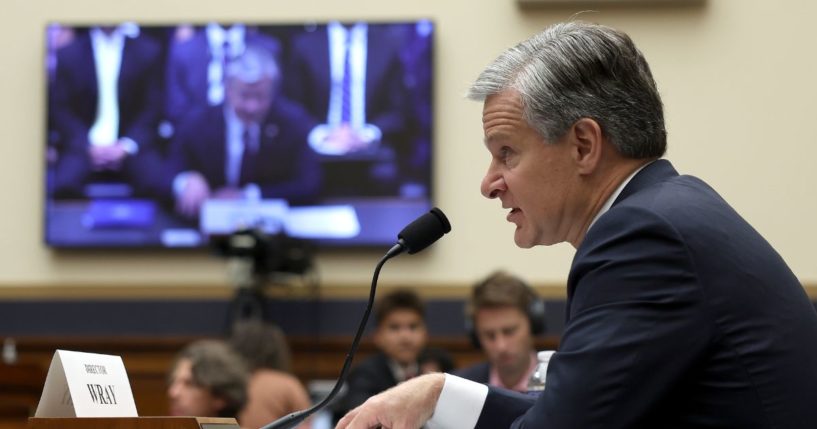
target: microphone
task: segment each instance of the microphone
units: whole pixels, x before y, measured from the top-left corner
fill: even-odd
[[[349,352],[346,357],[338,379],[329,394],[319,403],[307,409],[295,412],[280,418],[260,429],[288,429],[296,427],[304,420],[330,403],[338,393],[345,382],[374,303],[378,278],[381,269],[385,262],[405,251],[409,254],[414,254],[421,251],[452,230],[449,221],[440,209],[435,207],[410,223],[398,235],[398,241],[379,261],[374,271],[367,306],[358,327]]]
[[[427,213],[419,217],[404,228],[398,235],[398,244],[412,254],[419,252],[439,239],[446,233],[450,232],[451,228],[449,221],[439,208],[434,207]]]

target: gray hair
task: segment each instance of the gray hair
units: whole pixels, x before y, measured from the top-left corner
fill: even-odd
[[[279,67],[272,53],[268,50],[262,47],[250,44],[246,46],[244,52],[232,60],[227,64],[225,73],[227,80],[234,79],[247,83],[254,83],[264,78],[269,78],[276,82],[280,79],[280,72]]]
[[[484,70],[469,90],[468,98],[482,102],[489,96],[511,89],[519,92],[522,100],[524,119],[549,142],[554,143],[580,118],[590,118],[598,122],[604,134],[623,156],[635,159],[661,157],[666,149],[666,133],[661,99],[647,62],[627,34],[609,27],[578,21],[552,25],[540,33],[506,51]]]
[[[236,417],[247,401],[246,387],[248,378],[248,371],[244,362],[238,353],[223,341],[215,340],[199,340],[190,344],[180,352],[174,365],[174,369],[183,358],[191,362],[192,379],[197,385],[206,389],[214,396],[224,400],[225,406],[219,413],[218,417]]]

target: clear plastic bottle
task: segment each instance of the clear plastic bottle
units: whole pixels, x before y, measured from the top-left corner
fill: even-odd
[[[16,343],[12,337],[6,337],[3,343],[2,350],[2,362],[8,365],[12,365],[16,363],[18,358],[17,353]]]
[[[555,351],[549,350],[544,351],[539,351],[537,354],[538,363],[535,370],[531,375],[528,381],[528,394],[535,396],[539,396],[545,388],[546,382],[547,369],[549,362]]]

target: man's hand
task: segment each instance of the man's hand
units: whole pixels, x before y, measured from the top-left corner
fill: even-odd
[[[339,421],[335,429],[368,429],[381,427],[387,429],[418,429],[431,418],[442,389],[445,379],[444,374],[436,373],[421,376],[410,380],[368,399],[365,403],[351,411]]]
[[[343,153],[354,152],[366,148],[372,143],[346,123],[341,125],[333,129],[326,138],[326,142],[325,144]]]
[[[210,188],[205,178],[199,173],[192,173],[188,178],[182,191],[177,198],[176,204],[176,208],[179,213],[186,217],[192,218],[198,215],[200,208],[203,203],[210,195]]]
[[[239,188],[235,187],[223,187],[218,189],[213,192],[212,198],[216,199],[229,200],[234,200],[243,199],[244,195],[243,191]]]
[[[88,153],[93,169],[97,171],[108,170],[116,171],[120,169],[123,161],[128,154],[121,143],[119,142],[113,144],[104,146],[95,146],[93,145],[88,148]]]

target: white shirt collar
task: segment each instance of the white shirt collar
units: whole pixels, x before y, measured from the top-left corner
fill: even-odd
[[[216,23],[209,23],[206,28],[208,42],[212,50],[220,55],[228,54],[223,51],[225,42],[230,50],[229,56],[234,57],[241,54],[244,48],[244,42],[246,29],[244,25],[236,24],[228,28],[223,27]]]
[[[632,179],[635,175],[639,173],[642,169],[654,162],[655,161],[650,161],[637,169],[630,174],[616,189],[610,196],[601,208],[592,221],[588,228],[588,232],[599,218],[610,209],[620,194],[626,186]]]

